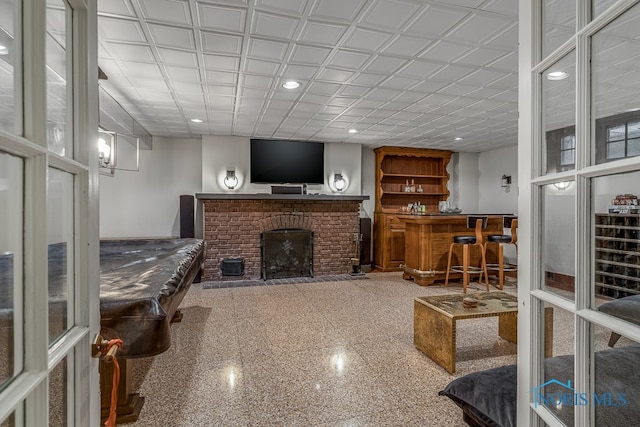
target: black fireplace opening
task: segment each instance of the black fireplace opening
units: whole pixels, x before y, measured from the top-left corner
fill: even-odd
[[[299,229],[279,229],[275,230],[267,231],[261,233],[261,267],[263,280],[300,277],[313,277],[313,233],[311,230]]]

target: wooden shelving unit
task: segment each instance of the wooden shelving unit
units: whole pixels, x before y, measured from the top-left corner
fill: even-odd
[[[640,294],[640,214],[596,214],[595,235],[595,278],[596,294],[616,298],[620,298],[632,295]]]
[[[375,149],[376,156],[376,195],[374,219],[375,223],[374,250],[376,268],[383,271],[397,271],[404,262],[404,221],[401,216],[401,208],[417,202],[425,206],[427,212],[437,212],[439,202],[447,200],[449,193],[447,186],[449,175],[446,169],[452,155],[452,151],[396,147],[384,147]],[[404,191],[407,181],[422,190],[413,192]]]

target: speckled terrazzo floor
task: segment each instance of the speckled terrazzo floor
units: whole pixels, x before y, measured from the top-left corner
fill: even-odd
[[[462,284],[437,285],[426,288],[402,279],[401,273],[367,273],[368,280],[357,280],[216,289],[203,289],[203,284],[194,284],[182,302],[183,322],[172,325],[172,345],[168,351],[153,358],[133,360],[132,385],[146,400],[136,426],[464,426],[461,411],[448,398],[437,396],[438,391],[455,378],[474,371],[516,362],[516,347],[497,336],[497,318],[470,319],[458,324],[457,372],[452,376],[413,346],[413,300],[416,296],[462,293]],[[470,290],[484,290],[484,286],[472,282]],[[516,287],[510,282],[504,291],[516,293]]]

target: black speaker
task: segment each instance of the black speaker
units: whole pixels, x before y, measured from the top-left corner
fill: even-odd
[[[273,194],[302,194],[302,187],[300,186],[271,186],[272,195]]]
[[[360,247],[360,265],[369,265],[372,263],[371,258],[372,223],[370,218],[360,218],[360,234],[361,238]]]
[[[194,226],[195,228],[194,211],[194,195],[180,195],[180,238],[195,238],[195,233]]]

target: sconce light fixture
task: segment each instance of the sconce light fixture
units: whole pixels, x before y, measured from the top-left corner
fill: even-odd
[[[566,190],[571,184],[571,182],[569,181],[562,181],[564,182],[553,183],[554,187],[559,190]]]
[[[346,187],[347,183],[345,179],[341,173],[336,173],[334,176],[334,185],[336,190],[340,192],[341,191],[343,191]]]
[[[116,136],[115,132],[111,132],[99,127],[98,132],[98,155],[100,167],[105,168],[114,169],[116,164],[115,154],[116,152],[115,146],[116,142]]]
[[[233,168],[227,168],[226,175],[224,179],[224,183],[226,187],[230,190],[234,189],[238,184],[238,179],[236,175],[235,174],[235,169]]]
[[[510,187],[512,178],[510,175],[506,175],[504,173],[501,179],[501,186],[504,188]]]

